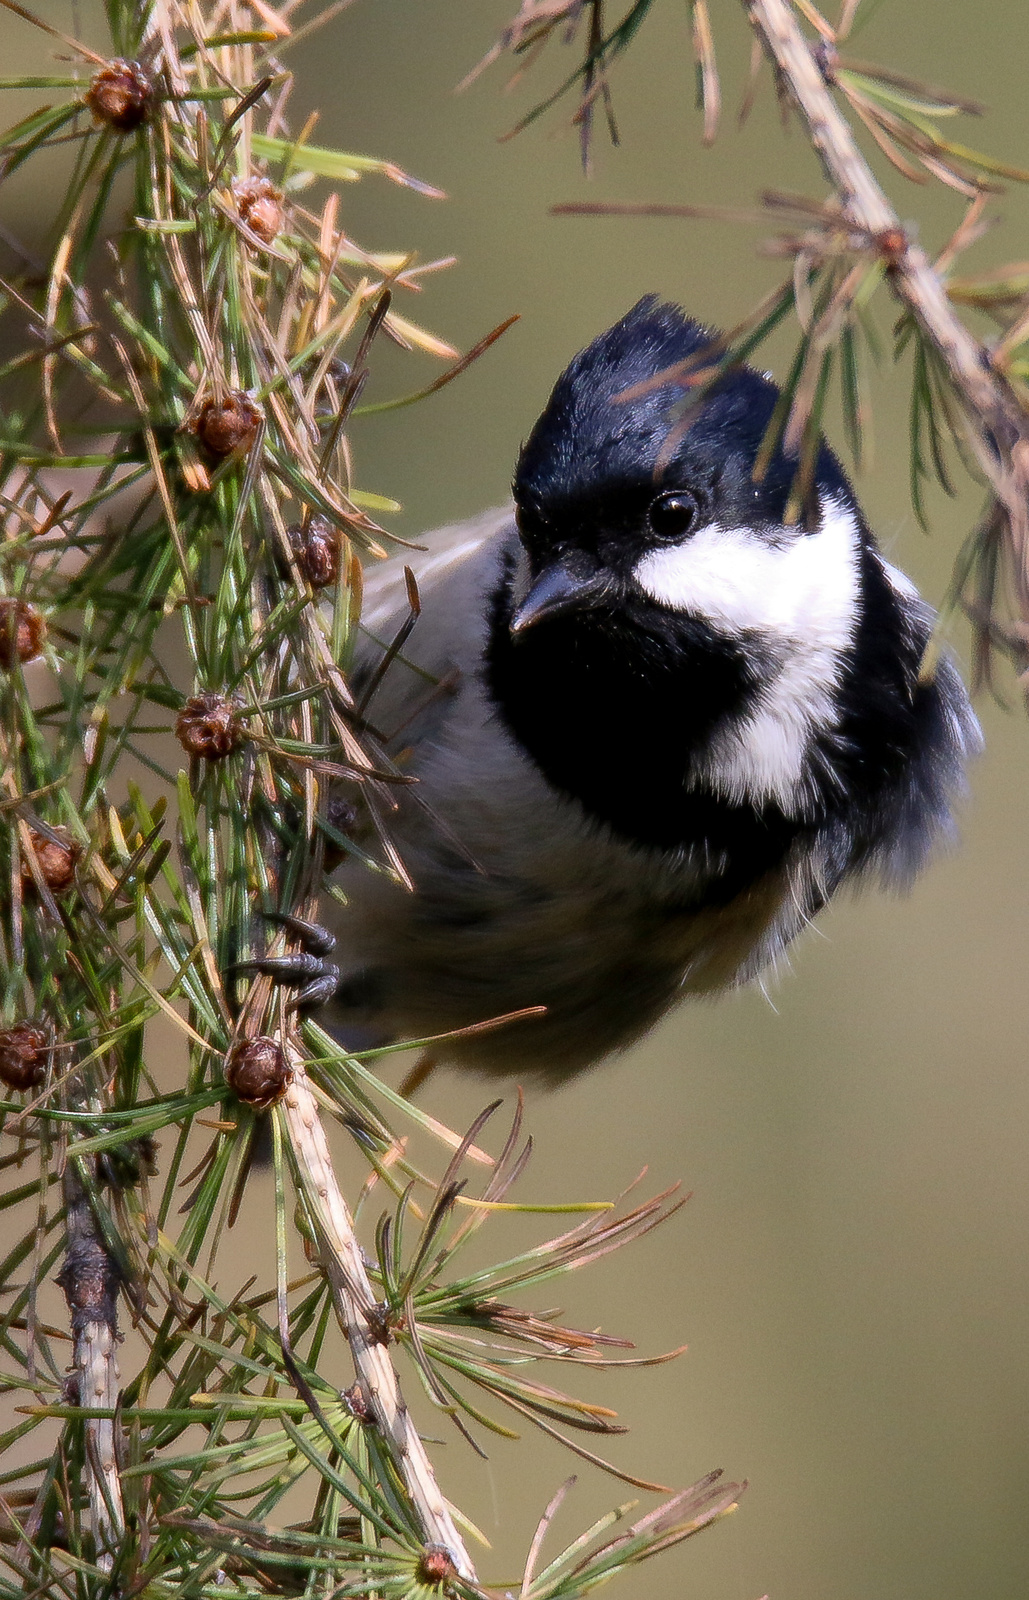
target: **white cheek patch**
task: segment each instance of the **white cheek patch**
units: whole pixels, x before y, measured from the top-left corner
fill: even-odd
[[[749,529],[709,526],[678,547],[650,552],[637,566],[634,577],[644,591],[663,606],[697,615],[730,639],[751,632],[766,642],[777,665],[760,690],[758,701],[746,717],[722,725],[695,763],[692,776],[734,801],[775,801],[790,813],[803,808],[806,788],[806,759],[813,732],[831,730],[837,719],[835,696],[841,657],[852,641],[857,619],[859,530],[852,512],[839,501],[826,500],[820,529],[809,534],[791,530],[777,548]]]

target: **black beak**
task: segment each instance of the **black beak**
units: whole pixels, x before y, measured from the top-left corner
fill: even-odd
[[[574,610],[590,608],[600,602],[610,587],[610,575],[602,569],[596,569],[587,575],[576,575],[558,561],[545,569],[532,585],[527,595],[512,617],[509,625],[511,634],[516,637],[539,622]]]

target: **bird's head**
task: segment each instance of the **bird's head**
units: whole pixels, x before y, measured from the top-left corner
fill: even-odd
[[[921,674],[933,616],[906,578],[882,560],[841,466],[824,441],[818,443],[802,518],[787,515],[799,462],[779,445],[764,458],[762,446],[781,394],[771,379],[739,364],[691,401],[691,378],[714,361],[716,334],[650,296],[575,357],[561,377],[519,457],[514,485],[520,546],[509,548],[490,609],[486,682],[505,726],[554,787],[577,800],[589,815],[635,843],[675,849],[721,865],[725,891],[782,860],[798,838],[825,830],[824,882],[872,858],[907,873],[924,855],[976,730],[959,678],[945,660],[930,683]]]
[[[852,495],[839,463],[825,444],[819,448],[808,514],[801,522],[786,524],[786,510],[799,462],[777,448],[757,480],[754,465],[780,392],[772,381],[748,367],[737,367],[712,387],[693,410],[689,410],[690,378],[711,364],[705,354],[716,335],[651,295],[575,357],[560,379],[521,453],[513,483],[519,530],[529,569],[510,625],[515,636],[569,611],[645,603],[694,615],[731,634],[769,626],[807,627],[812,581],[823,594],[831,569],[830,596],[844,609],[852,602],[858,529]]]

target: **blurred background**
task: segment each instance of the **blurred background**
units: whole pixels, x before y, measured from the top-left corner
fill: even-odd
[[[1029,1585],[1029,733],[1017,688],[1009,684],[1010,708],[980,703],[987,739],[955,845],[905,899],[851,898],[824,915],[771,988],[680,1011],[633,1053],[557,1093],[528,1092],[528,1119],[538,1150],[522,1194],[537,1200],[612,1197],[648,1165],[647,1191],[681,1178],[693,1199],[667,1227],[559,1292],[571,1322],[631,1337],[645,1354],[690,1342],[676,1365],[589,1381],[588,1394],[616,1407],[633,1431],[609,1452],[625,1468],[679,1487],[716,1465],[751,1482],[737,1515],[636,1575],[649,1600],[779,1600],[1025,1600]],[[504,63],[457,98],[452,91],[515,10],[515,0],[359,0],[285,58],[298,74],[292,126],[321,107],[316,142],[391,158],[449,194],[439,203],[373,180],[344,189],[340,220],[364,246],[458,255],[460,265],[426,282],[420,320],[464,350],[513,311],[522,319],[468,374],[423,406],[354,425],[357,482],[404,502],[394,530],[406,537],[505,499],[517,449],[567,358],[652,289],[716,324],[732,324],[775,282],[779,266],[755,253],[760,230],[701,223],[548,217],[553,202],[594,197],[747,205],[769,185],[823,196],[822,176],[797,129],[783,136],[766,74],[755,113],[741,132],[734,121],[750,48],[740,4],[711,7],[727,105],[718,143],[701,148],[685,4],[661,3],[612,81],[623,144],[613,151],[598,133],[595,176],[584,182],[565,105],[508,143],[497,138],[575,63],[558,52],[508,97]],[[1025,95],[1029,57],[1024,0],[865,0],[871,17],[850,52],[983,100],[990,116],[954,136],[1015,163],[1029,164]],[[908,507],[905,385],[887,370],[876,384],[876,460],[857,485],[885,550],[936,601],[977,511],[977,493],[931,494],[932,535],[923,534]],[[456,1438],[439,1455],[444,1486],[496,1544],[483,1575],[514,1578],[541,1509],[574,1463],[547,1440],[494,1444],[485,1469]],[[1029,197],[1013,186],[992,208],[1004,222],[966,257],[966,271],[1029,256]],[[964,210],[955,194],[911,187],[887,169],[887,185],[931,251],[945,242]],[[630,1492],[585,1467],[557,1529],[569,1537]],[[442,1076],[421,1093],[424,1104],[463,1128],[491,1095],[479,1081]],[[6,74],[42,69],[50,44],[15,16],[0,13],[0,56]],[[368,399],[406,392],[439,372],[425,358],[379,359]],[[40,196],[15,183],[0,193],[2,223],[30,241],[41,224]],[[41,8],[68,31],[100,37],[100,6]],[[489,1246],[500,1254],[522,1225],[499,1220]]]

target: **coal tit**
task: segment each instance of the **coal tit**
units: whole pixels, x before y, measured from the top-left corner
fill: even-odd
[[[350,905],[337,919],[342,961],[338,1005],[392,1039],[444,1034],[523,1007],[546,1006],[540,1016],[439,1044],[440,1057],[481,1069],[560,1080],[633,1043],[680,999],[737,986],[767,969],[844,882],[908,883],[950,823],[952,803],[980,734],[960,677],[946,655],[921,672],[934,618],[907,578],[882,558],[836,455],[820,443],[806,516],[786,521],[798,463],[779,448],[756,480],[755,461],[779,393],[773,381],[744,366],[728,371],[680,426],[682,382],[647,382],[704,352],[713,332],[649,296],[571,361],[520,453],[513,506],[434,535],[416,567],[423,612],[409,644],[376,690],[368,714],[381,730],[394,730],[418,785],[402,795],[393,833],[414,884],[413,894],[353,863],[339,877]],[[367,574],[365,621],[371,637],[357,670],[367,681],[406,611],[401,561]]]

